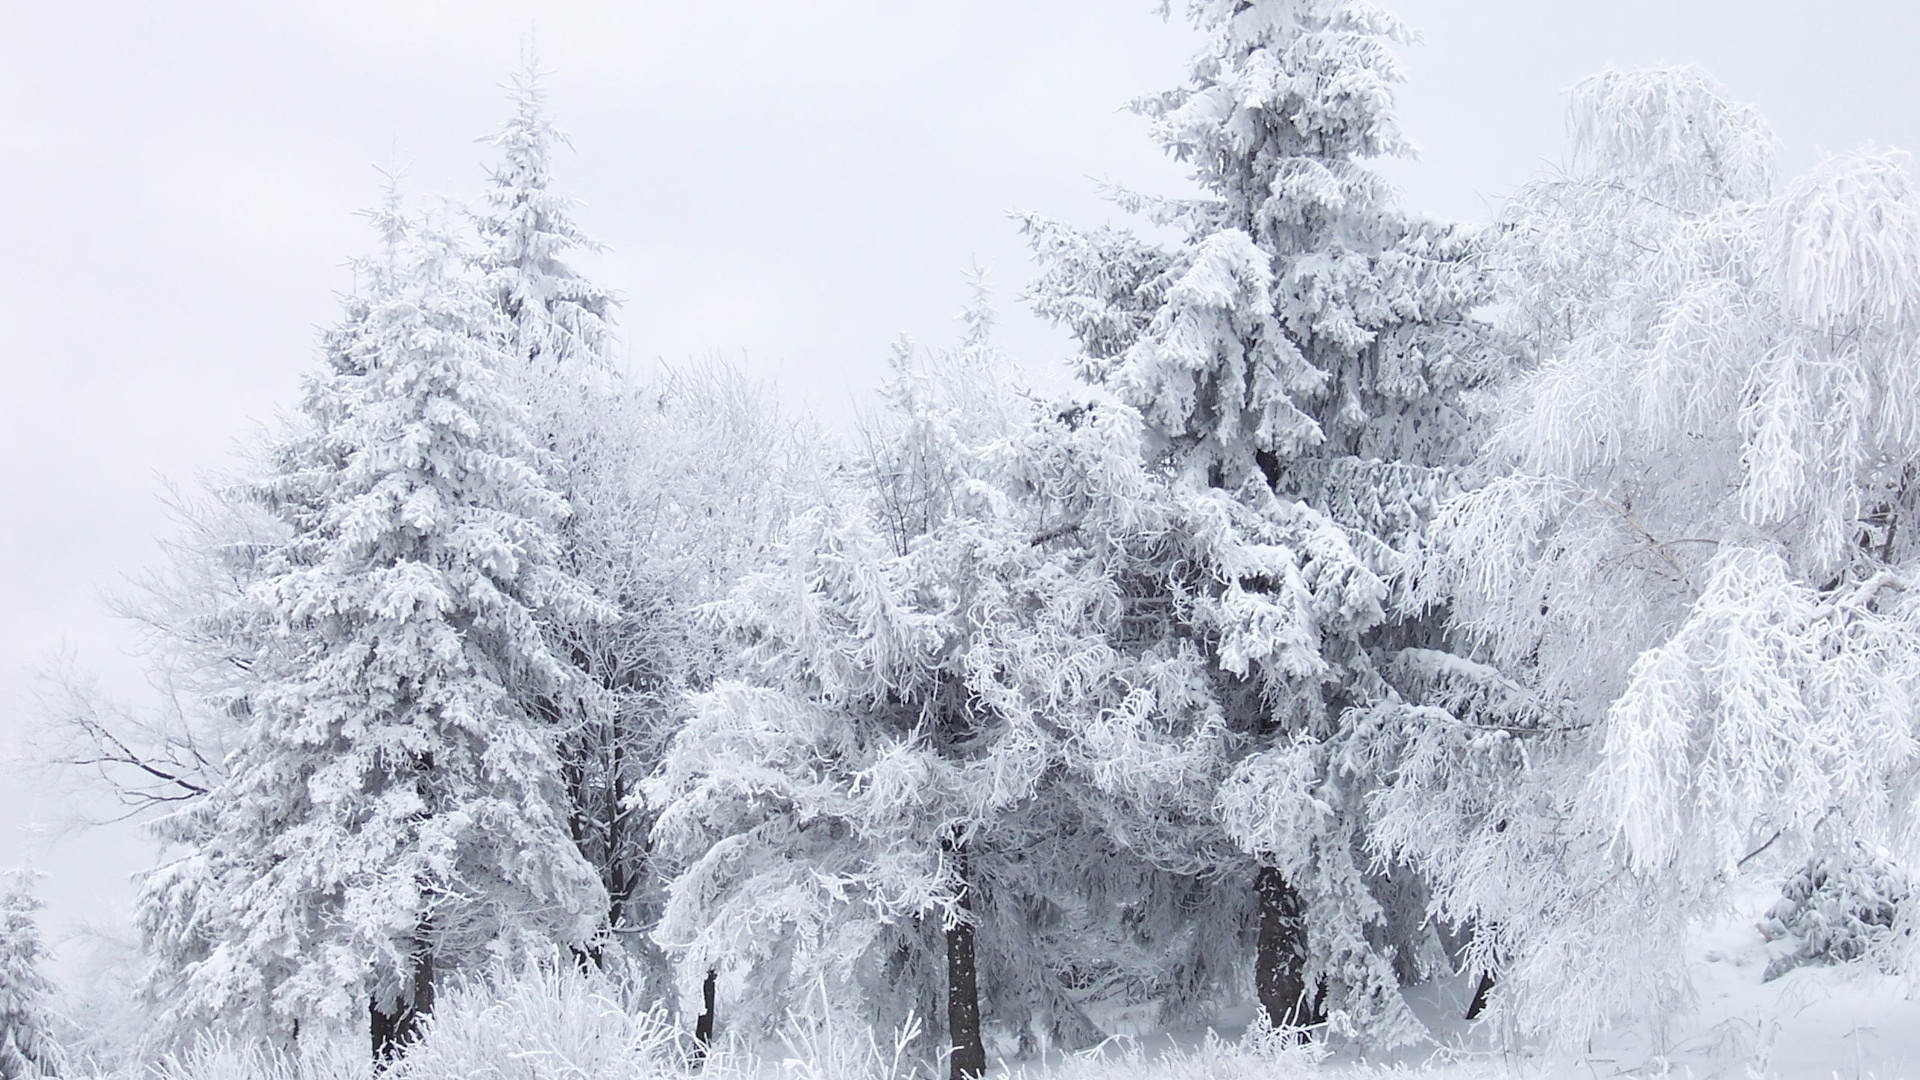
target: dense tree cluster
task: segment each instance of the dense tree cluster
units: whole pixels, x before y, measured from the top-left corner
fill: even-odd
[[[959,1078],[1006,1054],[1097,1043],[1123,1007],[1175,1026],[1252,1003],[1259,1023],[1385,1048],[1426,1036],[1402,989],[1452,977],[1509,1037],[1569,1039],[1685,1002],[1682,937],[1753,881],[1788,885],[1770,932],[1805,937],[1794,961],[1911,962],[1908,870],[1920,831],[1920,588],[1920,194],[1898,156],[1847,154],[1780,185],[1765,124],[1693,69],[1600,74],[1575,89],[1569,166],[1521,189],[1489,227],[1442,225],[1403,210],[1374,162],[1406,151],[1391,114],[1402,25],[1367,0],[1191,0],[1205,44],[1181,88],[1137,103],[1157,142],[1193,172],[1192,198],[1114,194],[1140,231],[1020,218],[1040,267],[1027,299],[1077,340],[1079,388],[1051,396],[1023,388],[980,297],[952,350],[901,345],[878,412],[844,445],[787,418],[724,370],[637,382],[612,361],[614,298],[566,262],[590,244],[551,183],[552,128],[535,81],[520,82],[483,200],[465,217],[418,219],[393,199],[297,412],[231,480],[182,510],[189,527],[139,610],[182,708],[142,723],[75,707],[70,726],[169,845],[140,898],[153,997],[178,1032],[216,1025],[287,1044],[370,1028],[376,1054],[392,1054],[451,980],[499,965],[596,964],[643,1002],[699,1016],[698,1038],[774,1039],[797,1016],[886,1030],[920,1017]]]

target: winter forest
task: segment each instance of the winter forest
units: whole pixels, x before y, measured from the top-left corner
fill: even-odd
[[[725,1078],[1920,1075],[1920,188],[1904,154],[1868,146],[1786,174],[1768,121],[1695,66],[1603,70],[1570,88],[1563,154],[1468,223],[1410,209],[1384,169],[1411,151],[1394,117],[1410,29],[1374,0],[1180,0],[1199,52],[1133,106],[1139,131],[1191,179],[1179,198],[1111,185],[1109,225],[1022,208],[1007,220],[1033,261],[956,278],[951,339],[898,342],[874,406],[845,426],[822,421],[725,360],[632,370],[619,294],[580,268],[594,250],[564,178],[577,157],[535,62],[511,78],[475,196],[443,200],[369,173],[365,243],[298,393],[216,475],[177,485],[165,554],[120,601],[161,701],[126,705],[87,679],[84,656],[40,679],[30,763],[107,791],[159,846],[135,887],[139,948],[112,1009],[48,974],[32,869],[0,888],[0,1077]],[[1056,358],[1011,356],[996,323],[1017,305],[1071,334],[1070,371],[1033,378]]]

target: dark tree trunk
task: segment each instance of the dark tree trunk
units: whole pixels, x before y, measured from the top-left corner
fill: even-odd
[[[950,1080],[976,1080],[984,1075],[986,1066],[980,1020],[975,949],[975,932],[970,917],[972,911],[967,856],[964,847],[954,843],[950,847],[962,885],[959,897],[960,917],[946,932],[948,988],[947,1016],[951,1049]]]
[[[432,1010],[434,994],[434,965],[431,953],[422,950],[416,957],[411,975],[411,985],[403,989],[388,1010],[376,996],[370,1006],[370,1031],[373,1057],[376,1067],[384,1067],[400,1054],[418,1036],[421,1023]]]
[[[703,1010],[696,1019],[694,1036],[695,1040],[694,1058],[696,1062],[704,1060],[713,1041],[716,1015],[717,970],[710,969],[706,974],[703,986]]]
[[[1495,980],[1491,971],[1482,973],[1472,1000],[1463,1017],[1468,1020],[1477,1019],[1482,1013],[1487,1005],[1488,997],[1495,985]]]
[[[1262,866],[1255,882],[1260,908],[1255,977],[1257,994],[1268,1022],[1276,1029],[1317,1024],[1325,1018],[1320,1011],[1320,987],[1306,985],[1307,929],[1301,896],[1276,868]]]

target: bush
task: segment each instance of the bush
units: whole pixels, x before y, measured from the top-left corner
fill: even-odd
[[[1901,908],[1912,896],[1912,880],[1906,869],[1883,852],[1858,843],[1839,850],[1817,854],[1782,886],[1782,898],[1760,923],[1761,932],[1770,940],[1789,938],[1797,944],[1794,950],[1771,961],[1763,977],[1770,981],[1797,967],[1810,964],[1833,964],[1857,960],[1881,949],[1893,936]]]
[[[386,1075],[395,1080],[643,1080],[656,1077],[685,1077],[689,1048],[671,1019],[656,1012],[629,1012],[610,981],[561,961],[515,973],[460,983],[440,995],[419,1039]]]

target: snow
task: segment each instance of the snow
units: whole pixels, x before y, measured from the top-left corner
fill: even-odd
[[[1916,1067],[1914,864],[1920,828],[1920,192],[1899,155],[1860,150],[1781,184],[1766,123],[1693,68],[1600,73],[1573,90],[1568,166],[1520,188],[1491,228],[1432,222],[1403,210],[1376,165],[1407,150],[1392,115],[1406,28],[1371,0],[1193,0],[1184,7],[1207,40],[1180,87],[1136,103],[1158,145],[1192,169],[1193,199],[1114,195],[1143,233],[1024,220],[1043,270],[1031,300],[1079,337],[1082,386],[1049,395],[1018,383],[978,275],[956,348],[899,345],[879,409],[848,445],[782,417],[739,380],[705,370],[638,385],[613,365],[615,297],[567,263],[595,248],[550,180],[557,132],[532,74],[518,80],[484,201],[449,226],[410,219],[396,196],[370,216],[383,238],[295,413],[186,520],[145,617],[177,712],[157,723],[73,699],[74,763],[115,774],[170,848],[140,897],[151,1027],[128,1036],[125,1061],[179,1075],[365,1075],[365,1023],[382,1058],[424,1022],[392,1076],[711,1076],[973,1076],[988,1044],[1002,1074],[1036,1077],[1896,1075]],[[15,898],[0,983],[10,1038],[32,1042],[43,988],[31,901]]]

